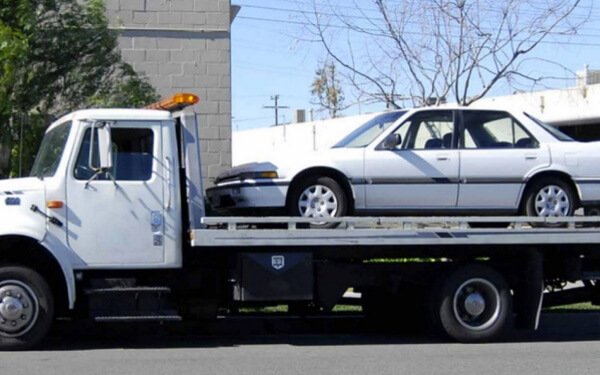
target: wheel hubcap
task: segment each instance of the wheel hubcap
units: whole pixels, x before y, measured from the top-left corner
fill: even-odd
[[[569,215],[571,203],[567,194],[564,189],[555,185],[549,185],[539,190],[535,199],[535,209],[537,216],[544,217],[561,217]]]
[[[487,280],[477,278],[468,280],[461,285],[455,292],[453,300],[453,311],[456,319],[462,326],[470,330],[480,331],[488,328],[496,322],[500,313],[500,294],[495,286]]]
[[[17,280],[8,280],[0,283],[0,336],[11,337],[16,337],[24,334],[29,331],[36,321],[38,312],[38,302],[36,296],[28,286]]]
[[[331,189],[323,185],[312,185],[304,190],[300,196],[298,202],[298,208],[301,216],[313,218],[318,217],[335,217],[338,210],[338,202],[337,198]]]

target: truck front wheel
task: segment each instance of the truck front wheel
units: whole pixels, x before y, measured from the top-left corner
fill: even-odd
[[[508,286],[503,276],[488,266],[473,264],[462,267],[455,271],[441,281],[435,290],[431,307],[434,321],[439,328],[451,337],[461,342],[475,342],[488,341],[499,338],[507,327],[511,314],[512,297]]]
[[[47,333],[52,323],[54,315],[54,303],[52,293],[45,279],[32,269],[19,266],[0,266],[0,350],[18,350],[27,349],[39,343]]]

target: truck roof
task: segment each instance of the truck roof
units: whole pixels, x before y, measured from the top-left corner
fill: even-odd
[[[55,121],[48,129],[49,130],[55,126],[66,121],[81,120],[127,120],[131,121],[140,120],[151,120],[158,121],[169,120],[173,118],[172,113],[164,110],[142,109],[111,108],[109,109],[93,109],[79,110],[68,114]]]

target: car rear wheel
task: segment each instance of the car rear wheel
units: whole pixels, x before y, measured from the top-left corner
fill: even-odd
[[[319,177],[315,176],[303,180],[299,183],[292,187],[288,208],[289,213],[293,216],[299,216],[307,218],[327,218],[340,217],[345,215],[347,211],[347,199],[344,192],[339,183],[329,177]],[[335,227],[338,223],[316,222],[309,224],[314,228],[324,228]]]
[[[573,190],[569,184],[563,180],[554,178],[543,178],[533,183],[528,191],[525,203],[525,213],[527,216],[540,217],[568,217],[573,215],[575,209],[576,199]],[[563,224],[535,223],[531,223],[532,226],[545,226],[549,227],[560,226]]]

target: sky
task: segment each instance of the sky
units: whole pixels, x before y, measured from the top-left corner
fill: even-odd
[[[279,111],[279,124],[292,122],[294,109],[306,109],[307,120],[327,118],[327,113],[316,105],[310,92],[315,73],[327,56],[322,46],[318,43],[307,41],[312,38],[306,29],[307,17],[311,16],[312,0],[232,0],[232,4],[239,5],[241,9],[232,26],[232,110],[234,131],[271,126],[275,123],[274,110],[263,107],[275,105],[271,97],[279,94],[279,105],[289,107]],[[585,23],[577,28],[577,35],[571,36],[553,35],[534,51],[537,58],[559,62],[561,66],[550,64],[541,64],[539,59],[525,68],[533,71],[544,70],[545,74],[557,78],[542,83],[533,89],[573,87],[575,83],[574,72],[582,70],[587,63],[590,69],[600,69],[600,2],[596,0],[582,0],[581,9],[572,17],[576,23],[589,16]],[[343,116],[385,110],[385,103],[365,104],[355,97],[348,87],[346,91],[346,104],[353,104],[343,112]],[[350,9],[351,1],[340,2],[341,11],[349,12],[358,18],[363,16],[372,17],[369,8],[370,0],[357,0],[358,8]],[[510,94],[515,88],[500,84],[490,96]],[[334,38],[333,43],[347,43],[342,28],[339,38]],[[544,6],[546,0],[528,0],[532,3]],[[387,0],[392,4],[401,0]],[[319,0],[323,3],[330,0]]]

